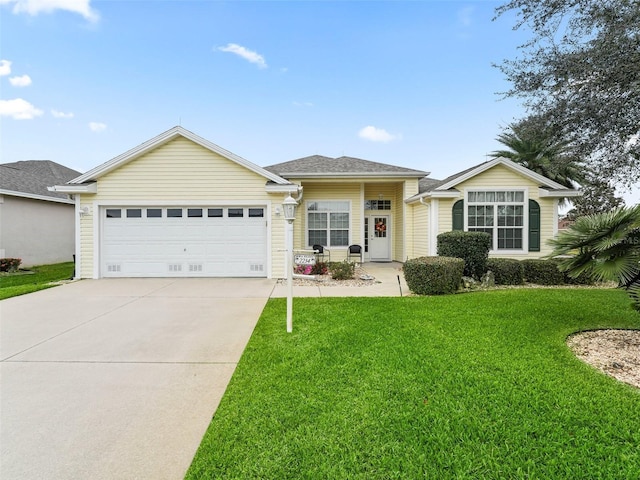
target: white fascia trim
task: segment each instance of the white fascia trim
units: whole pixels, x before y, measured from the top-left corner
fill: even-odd
[[[292,178],[325,178],[329,179],[334,178],[383,178],[422,178],[430,174],[427,172],[417,172],[413,173],[409,172],[339,172],[335,173],[317,172],[283,172],[279,174],[283,177]]]
[[[71,199],[66,199],[51,197],[45,195],[33,194],[2,189],[0,189],[0,195],[12,196],[31,199],[38,200],[74,205],[75,201]]]
[[[538,183],[540,183],[552,189],[562,190],[566,189],[566,187],[543,176],[523,166],[504,158],[497,158],[483,164],[461,176],[454,179],[446,184],[440,186],[436,190],[447,190],[483,172],[492,168],[497,165],[502,165]]]
[[[582,191],[570,189],[554,190],[547,190],[543,188],[539,188],[539,198],[561,198],[574,197],[578,197],[583,195]]]
[[[90,183],[81,185],[57,185],[49,187],[48,186],[48,190],[54,192],[71,194],[86,193],[97,193],[97,182]]]
[[[258,174],[278,184],[287,184],[289,182],[283,178],[264,169],[241,157],[179,126],[175,127],[104,163],[69,182],[71,184],[77,184],[86,182],[88,180],[94,180],[105,174],[154,149],[180,136],[184,137],[205,148],[233,161]]]
[[[299,185],[290,183],[289,184],[279,185],[269,185],[269,184],[265,186],[265,191],[268,193],[298,193],[301,188]]]
[[[422,202],[423,198],[427,200],[433,198],[451,198],[453,199],[458,198],[462,198],[462,193],[456,190],[449,190],[445,191],[431,191],[418,195],[409,198],[404,201],[408,204]]]

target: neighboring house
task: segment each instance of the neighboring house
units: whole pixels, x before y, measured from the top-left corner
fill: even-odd
[[[507,160],[498,158],[441,181],[427,178],[427,172],[348,157],[330,158],[317,155],[262,168],[178,126],[66,183],[53,188],[58,192],[77,195],[77,274],[84,278],[128,276],[205,276],[284,277],[286,223],[282,214],[282,201],[290,194],[299,201],[294,230],[294,249],[307,250],[316,242],[329,248],[332,261],[346,258],[349,244],[362,245],[365,261],[403,261],[409,258],[436,254],[436,235],[456,228],[487,231],[495,237],[492,255],[522,258],[543,256],[548,251],[543,243],[555,234],[557,223],[557,198],[578,194]]]
[[[48,186],[66,182],[80,175],[81,173],[46,159],[0,164],[0,258],[22,258],[22,266],[27,266],[56,263],[66,261],[72,261],[75,250],[75,240],[74,202],[66,194],[47,191]]]

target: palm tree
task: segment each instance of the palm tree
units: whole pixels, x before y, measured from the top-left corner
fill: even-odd
[[[622,208],[609,212],[581,217],[566,231],[550,242],[554,248],[551,257],[561,257],[560,268],[574,278],[583,272],[598,280],[611,280],[618,281],[620,286],[626,289],[633,301],[635,309],[640,310],[640,205],[630,208]]]
[[[577,160],[570,155],[568,144],[553,140],[551,136],[546,135],[538,129],[530,128],[526,120],[509,126],[510,131],[498,135],[497,140],[509,149],[495,151],[490,154],[493,158],[505,157],[568,188],[577,188],[579,183],[584,183],[583,168]]]

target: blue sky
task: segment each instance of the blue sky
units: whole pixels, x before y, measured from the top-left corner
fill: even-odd
[[[516,99],[501,100],[499,93],[510,88],[499,70],[491,65],[516,54],[516,47],[527,39],[527,31],[513,32],[514,17],[509,15],[492,22],[497,1],[391,1],[285,2],[25,0],[0,0],[0,152],[3,163],[29,159],[50,159],[83,172],[178,124],[263,167],[313,154],[332,156],[346,155],[429,171],[434,178],[442,178],[485,160],[488,153],[500,147],[495,138],[503,127],[524,113]]]

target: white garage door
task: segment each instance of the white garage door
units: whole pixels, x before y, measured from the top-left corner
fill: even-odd
[[[101,243],[101,273],[104,277],[265,277],[267,272],[267,225],[266,210],[265,206],[245,207],[106,207],[101,209],[103,232]]]

